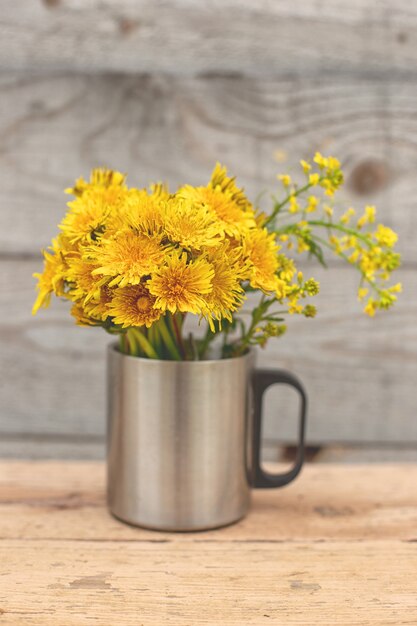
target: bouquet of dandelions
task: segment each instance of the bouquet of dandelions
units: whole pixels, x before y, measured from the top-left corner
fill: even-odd
[[[89,183],[81,178],[68,192],[76,197],[68,204],[69,210],[59,226],[60,232],[44,255],[44,273],[36,274],[39,292],[33,310],[48,306],[52,293],[72,302],[71,312],[79,325],[100,326],[110,333],[120,335],[120,350],[127,354],[155,359],[195,360],[208,358],[213,340],[221,336],[221,358],[243,355],[252,345],[264,346],[269,338],[281,336],[285,330],[283,315],[287,313],[315,317],[316,309],[307,299],[319,293],[319,283],[312,278],[305,279],[290,255],[308,253],[324,265],[326,251],[336,255],[358,270],[360,279],[358,298],[365,303],[364,310],[369,315],[392,306],[401,284],[387,285],[391,272],[399,266],[400,256],[393,249],[398,237],[391,229],[380,224],[375,227],[375,208],[368,205],[358,219],[352,207],[336,219],[331,201],[344,180],[339,160],[316,153],[312,164],[301,160],[306,183],[297,187],[288,175],[279,176],[286,196],[280,201],[275,201],[269,216],[256,209],[223,167],[217,164],[207,186],[183,186],[173,194],[162,184],[151,185],[149,189],[128,188],[123,174],[105,169],[93,170]],[[184,323],[187,313],[197,317],[206,327],[196,336],[185,331]],[[254,292],[260,297],[248,311],[241,307],[249,292]]]

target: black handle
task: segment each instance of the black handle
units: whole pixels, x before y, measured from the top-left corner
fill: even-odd
[[[256,488],[272,488],[284,486],[293,480],[299,473],[303,464],[304,458],[304,442],[307,402],[307,398],[306,393],[301,383],[295,376],[288,372],[283,370],[276,370],[260,369],[254,371],[253,377],[254,405],[253,442],[253,486]],[[296,458],[294,466],[287,472],[280,474],[271,474],[262,469],[260,461],[261,455],[262,406],[264,393],[270,386],[276,384],[286,384],[292,386],[299,392],[301,399],[301,405],[299,427],[299,437]]]

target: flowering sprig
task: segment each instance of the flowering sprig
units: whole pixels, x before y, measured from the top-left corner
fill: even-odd
[[[351,207],[336,219],[332,199],[344,180],[339,161],[316,153],[313,162],[301,161],[306,183],[298,187],[287,173],[279,176],[285,191],[284,200],[276,200],[269,216],[254,208],[223,166],[216,165],[208,185],[200,187],[183,186],[173,193],[164,185],[156,184],[147,189],[128,188],[123,174],[109,170],[94,170],[89,181],[80,178],[68,192],[74,196],[60,225],[60,232],[44,255],[44,271],[38,275],[38,294],[33,311],[48,305],[52,294],[70,301],[72,314],[79,325],[103,327],[108,333],[120,335],[120,351],[136,356],[157,359],[191,360],[208,358],[215,338],[221,337],[221,357],[242,355],[252,346],[265,346],[268,340],[285,333],[284,316],[295,314],[314,317],[317,309],[308,300],[319,292],[319,282],[298,272],[293,255],[308,253],[324,265],[326,252],[332,253],[357,269],[360,277],[358,295],[369,315],[392,306],[401,287],[397,284],[387,286],[390,275],[399,265],[399,255],[393,250],[397,237],[391,229],[381,224],[371,228],[375,221],[375,208],[368,206],[358,219]],[[207,324],[202,338],[186,331],[186,316],[192,314]],[[259,295],[259,302],[248,309],[243,305],[249,295]]]
[[[401,289],[400,283],[387,286],[391,273],[400,266],[400,255],[393,250],[398,238],[395,232],[390,228],[381,224],[372,229],[376,216],[375,206],[366,206],[361,216],[357,218],[355,209],[349,207],[337,220],[331,201],[326,200],[326,196],[333,200],[336,191],[343,183],[343,177],[338,160],[332,157],[324,157],[318,152],[313,159],[318,168],[318,172],[311,173],[312,165],[305,161],[300,161],[307,178],[306,184],[300,188],[292,188],[285,203],[276,205],[268,221],[269,228],[274,230],[279,240],[285,244],[288,250],[295,249],[298,254],[306,252],[318,259],[321,264],[325,265],[325,249],[329,250],[335,255],[358,270],[360,278],[358,289],[358,299],[365,302],[364,311],[372,317],[377,310],[390,308],[395,302]],[[324,189],[324,198],[311,192],[318,187]],[[282,219],[279,225],[274,225],[274,218],[279,214]],[[291,183],[288,176],[283,182],[287,189]]]

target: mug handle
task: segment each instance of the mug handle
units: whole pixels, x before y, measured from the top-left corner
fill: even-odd
[[[300,381],[292,374],[284,370],[268,369],[259,369],[254,371],[252,381],[254,397],[253,440],[253,486],[256,488],[272,488],[281,487],[294,480],[300,471],[304,460],[304,442],[307,402],[307,398],[306,393]],[[273,384],[286,384],[295,388],[301,396],[301,406],[299,422],[299,432],[297,453],[294,465],[290,470],[284,473],[274,474],[267,472],[262,468],[260,463],[261,451],[262,409],[264,392]]]

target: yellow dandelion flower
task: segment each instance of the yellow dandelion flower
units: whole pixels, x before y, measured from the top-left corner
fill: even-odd
[[[77,325],[82,326],[94,326],[100,323],[100,320],[91,317],[87,314],[83,305],[79,302],[75,302],[71,309],[71,314],[75,319]]]
[[[171,196],[168,186],[164,183],[158,182],[160,183],[153,183],[149,186],[153,197],[157,200],[162,201],[168,201]]]
[[[100,287],[104,280],[93,273],[97,267],[97,263],[84,259],[81,253],[77,253],[68,258],[68,269],[66,275],[66,280],[69,284],[71,300],[83,300],[86,302],[92,298],[97,298],[100,294]]]
[[[159,192],[150,194],[146,189],[141,190],[131,189],[126,204],[124,220],[124,224],[139,232],[152,236],[162,233],[164,226],[164,220],[165,206],[168,201],[164,196],[163,192]]]
[[[94,192],[89,192],[81,195],[73,201],[68,203],[69,210],[59,226],[62,232],[72,243],[76,243],[80,241],[91,242],[103,233],[105,229],[106,222],[110,214],[110,206],[103,202],[102,198]]]
[[[245,293],[240,282],[247,272],[247,266],[243,268],[240,260],[241,250],[230,250],[226,248],[225,250],[220,252],[214,251],[207,256],[214,269],[214,275],[212,279],[212,291],[205,297],[206,303],[206,310],[202,313],[208,321],[213,331],[212,319],[216,319],[220,322],[224,318],[232,322],[232,317],[231,313],[239,308],[245,298]]]
[[[64,294],[66,266],[62,255],[58,238],[53,240],[49,249],[51,252],[43,251],[44,261],[44,268],[42,273],[34,273],[32,276],[38,280],[37,286],[38,294],[32,309],[33,316],[41,308],[47,308],[50,303],[52,293],[58,296],[63,296]]]
[[[89,182],[86,182],[81,176],[75,183],[74,187],[65,189],[65,193],[71,194],[76,196],[80,196],[87,190],[93,187],[95,188],[108,189],[120,187],[125,187],[125,183],[126,175],[106,168],[97,168],[92,170]]]
[[[165,264],[155,270],[148,284],[149,291],[156,299],[155,306],[163,311],[169,310],[172,314],[177,311],[201,314],[206,308],[205,296],[212,291],[212,282],[214,275],[214,268],[206,259],[200,257],[194,261],[187,262],[187,253],[174,253],[166,259]]]
[[[177,197],[185,200],[195,205],[196,211],[200,211],[203,206],[217,216],[219,232],[232,237],[240,238],[244,232],[251,228],[256,227],[255,215],[252,209],[243,210],[239,204],[229,195],[223,192],[221,188],[201,187],[193,187],[186,185],[177,191]]]
[[[206,206],[202,206],[197,212],[195,209],[195,205],[189,201],[178,199],[167,204],[165,209],[164,224],[165,232],[168,238],[172,243],[176,243],[186,249],[200,250],[204,247],[214,247],[219,245],[224,237],[224,235],[219,227],[218,221],[215,213],[209,210]]]
[[[244,253],[250,264],[250,271],[249,278],[251,286],[266,291],[274,291],[276,280],[276,272],[278,268],[277,252],[279,248],[276,243],[274,234],[269,234],[266,229],[260,229],[250,231],[244,242]]]
[[[101,321],[106,321],[109,317],[109,305],[111,302],[116,289],[122,289],[120,288],[112,288],[105,284],[100,287],[98,295],[96,293],[95,297],[90,300],[84,301],[83,304],[84,309],[87,315]]]
[[[242,209],[252,211],[252,206],[245,194],[243,189],[237,187],[235,181],[235,177],[229,177],[227,174],[227,169],[219,163],[216,163],[215,167],[214,167],[208,187],[214,190],[219,191],[225,195],[229,199]]]
[[[150,294],[146,285],[142,284],[138,284],[119,288],[116,288],[108,307],[109,314],[115,324],[120,325],[124,328],[144,326],[148,328],[161,317],[162,313],[160,309],[155,308],[155,303],[156,299]]]
[[[151,237],[134,231],[128,228],[113,237],[101,240],[99,245],[89,247],[88,256],[98,265],[92,274],[106,276],[110,278],[109,286],[123,286],[138,284],[144,276],[149,275],[165,260],[166,250],[161,244],[161,238],[157,236]]]

